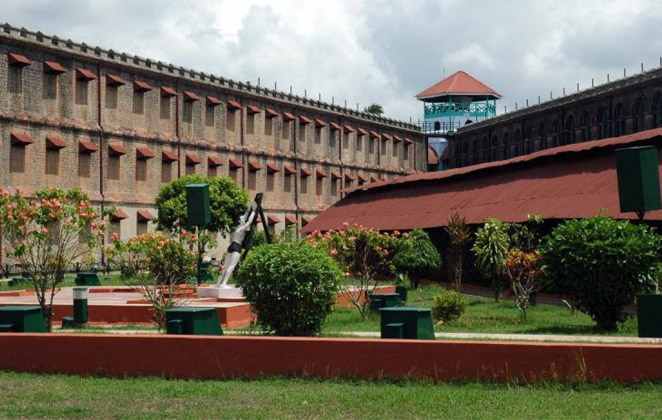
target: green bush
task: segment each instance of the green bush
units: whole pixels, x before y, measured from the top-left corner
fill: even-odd
[[[510,237],[508,233],[509,225],[496,219],[488,219],[483,226],[478,229],[475,235],[475,241],[473,245],[472,250],[476,257],[476,265],[480,272],[486,277],[490,279],[492,288],[494,292],[495,301],[499,300],[500,293],[504,286],[503,278],[505,271],[505,264],[511,243]]]
[[[458,319],[464,313],[466,305],[466,301],[463,295],[453,290],[444,290],[443,292],[433,298],[432,315],[435,320],[445,323]]]
[[[171,230],[175,229],[178,222],[182,228],[187,226],[186,185],[194,183],[205,183],[209,184],[211,216],[211,222],[207,229],[213,232],[219,232],[223,235],[230,233],[237,223],[241,215],[246,211],[248,204],[248,194],[242,189],[229,177],[206,177],[199,175],[188,175],[169,183],[162,187],[156,199],[156,204],[158,211],[158,223],[159,229]]]
[[[397,242],[393,263],[396,271],[400,273],[404,273],[410,276],[413,287],[417,287],[419,278],[434,274],[441,267],[441,260],[439,252],[431,241],[427,233],[420,229],[416,229],[402,236]]]
[[[278,335],[289,336],[307,336],[319,333],[323,322],[332,309],[340,283],[341,272],[336,263],[322,250],[300,241],[277,244],[267,244],[256,247],[249,253],[238,271],[237,284],[242,288],[247,299],[257,311],[258,321],[263,328]]]
[[[624,307],[633,303],[637,295],[654,287],[654,277],[660,250],[660,237],[645,225],[637,225],[624,221],[618,221],[605,217],[596,217],[588,219],[566,221],[555,228],[543,243],[541,249],[545,273],[558,289],[568,295],[578,309],[592,317],[600,329],[615,330],[618,323],[625,320]]]

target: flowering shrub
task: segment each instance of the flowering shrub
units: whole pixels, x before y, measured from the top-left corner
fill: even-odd
[[[103,233],[104,224],[86,195],[78,190],[45,189],[37,192],[33,198],[26,198],[17,193],[12,195],[4,191],[0,191],[0,223],[3,237],[9,245],[8,255],[14,258],[31,280],[50,332],[52,323],[52,304],[54,296],[63,280],[67,264],[72,264],[83,259],[93,253]]]
[[[169,236],[162,232],[148,233],[134,237],[124,242],[116,239],[107,249],[109,262],[131,277],[140,289],[144,297],[153,307],[153,320],[162,329],[165,325],[165,311],[178,303],[177,298],[179,285],[184,283],[195,274],[196,262],[195,250],[198,238],[193,233],[183,230]]]
[[[529,306],[531,294],[537,292],[542,289],[542,284],[541,255],[536,251],[524,251],[517,249],[511,249],[508,254],[505,263],[505,268],[507,275],[510,280],[515,300],[516,307],[520,310],[523,319],[526,319],[526,312]]]
[[[355,291],[350,294],[352,302],[363,318],[367,317],[369,310],[369,302],[366,298],[368,292],[377,285],[380,277],[393,275],[395,270],[393,263],[393,258],[400,233],[388,234],[357,225],[345,224],[346,229],[337,231],[330,231],[323,234],[319,232],[312,233],[307,239],[308,243],[323,249],[341,265],[347,277],[351,276],[356,278]]]

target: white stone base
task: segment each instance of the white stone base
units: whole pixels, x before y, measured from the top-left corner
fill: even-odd
[[[199,298],[211,298],[224,299],[243,300],[244,298],[243,292],[241,288],[230,286],[223,286],[219,287],[215,286],[203,286],[197,288],[197,294]]]

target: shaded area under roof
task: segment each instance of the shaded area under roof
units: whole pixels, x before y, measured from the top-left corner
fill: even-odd
[[[619,207],[615,149],[642,144],[652,144],[662,148],[662,127],[620,137],[563,146],[503,161],[470,166],[453,170],[400,177],[390,181],[373,183],[357,189],[313,220],[303,229],[304,233],[320,230],[342,229],[344,223],[357,224],[381,230],[405,230],[446,226],[450,214],[456,212],[465,217],[468,223],[476,224],[493,217],[510,222],[521,222],[527,220],[529,214],[536,214],[548,219],[563,219],[589,217],[601,214],[624,219],[636,219],[634,213],[621,213]],[[646,213],[646,220],[662,221],[662,210]]]
[[[420,100],[426,101],[440,99],[450,96],[472,96],[475,100],[494,99],[498,99],[502,96],[491,88],[466,72],[462,71],[457,71],[446,78],[427,88],[415,96]]]

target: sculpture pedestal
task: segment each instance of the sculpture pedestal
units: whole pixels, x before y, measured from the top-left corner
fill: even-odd
[[[243,294],[242,289],[238,287],[228,286],[201,286],[197,288],[197,293],[199,298],[214,298],[221,302],[243,302],[246,300]]]

